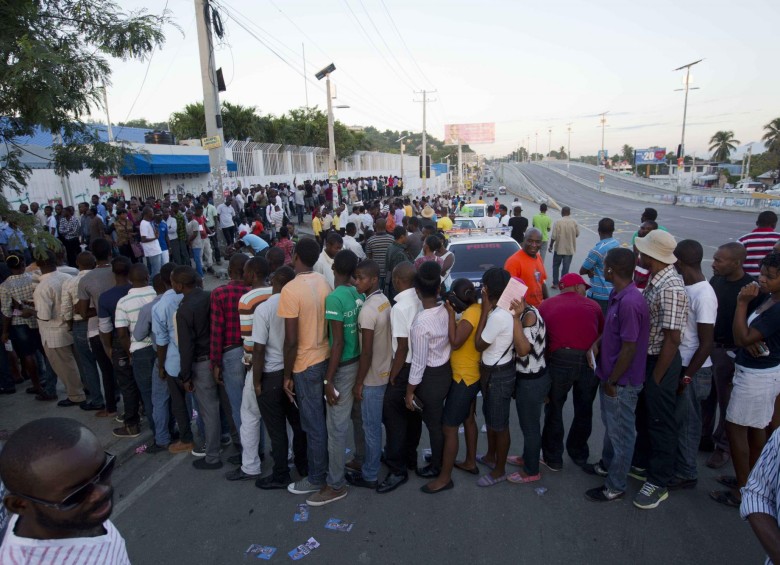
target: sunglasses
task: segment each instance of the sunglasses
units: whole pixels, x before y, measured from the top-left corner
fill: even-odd
[[[60,511],[68,511],[72,510],[84,502],[94,489],[95,485],[108,483],[115,466],[116,457],[112,454],[105,452],[106,458],[103,465],[96,475],[64,498],[61,502],[56,503],[21,494],[13,493],[17,496],[24,499],[43,506],[56,509]]]

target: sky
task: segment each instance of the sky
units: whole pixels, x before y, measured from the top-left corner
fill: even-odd
[[[657,0],[651,3],[566,0],[530,3],[526,0],[264,0],[213,0],[220,6],[226,38],[215,48],[216,65],[222,67],[227,87],[221,99],[277,115],[308,104],[326,107],[325,85],[313,75],[332,61],[338,69],[331,75],[336,94],[336,118],[347,124],[397,130],[422,131],[422,90],[434,91],[427,106],[427,131],[442,140],[446,123],[496,122],[496,143],[471,146],[480,153],[498,157],[523,146],[542,153],[568,145],[571,127],[571,156],[592,155],[601,148],[602,132],[598,114],[606,111],[605,146],[611,155],[627,143],[635,148],[662,147],[675,152],[681,138],[684,95],[683,72],[673,69],[699,59],[705,59],[693,68],[687,115],[686,154],[707,155],[710,137],[718,130],[731,130],[743,144],[761,140],[764,125],[780,115],[780,74],[776,69],[777,45],[769,23],[779,21],[780,5],[776,0],[709,1],[693,0]],[[112,123],[138,118],[161,122],[190,102],[203,101],[193,0],[167,0],[174,25],[165,26],[166,43],[146,61],[112,61],[112,83],[107,92]],[[162,0],[121,0],[122,9],[161,14],[165,5]],[[105,121],[104,110],[96,110],[92,118]]]

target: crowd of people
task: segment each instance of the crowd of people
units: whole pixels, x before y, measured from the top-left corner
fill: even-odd
[[[577,272],[569,272],[580,230],[567,207],[554,222],[543,205],[529,222],[520,203],[488,203],[485,228],[504,226],[521,247],[501,265],[486,269],[479,282],[451,277],[455,256],[447,249],[454,218],[470,198],[442,196],[409,200],[392,179],[362,179],[329,187],[303,183],[292,193],[287,186],[239,189],[215,207],[209,194],[172,201],[109,201],[80,206],[78,251],[70,240],[77,229],[72,210],[64,209],[59,221],[42,220],[42,227],[63,240],[64,254],[47,251],[32,264],[18,237],[6,236],[0,286],[4,348],[0,348],[0,392],[9,393],[26,377],[39,401],[56,399],[56,377],[68,391],[60,407],[77,406],[120,424],[112,433],[121,438],[137,438],[145,424],[154,435],[145,452],[191,453],[196,470],[222,469],[221,448],[234,442],[240,451],[228,459],[227,481],[253,481],[260,490],[285,489],[317,507],[346,498],[349,486],[387,494],[407,482],[410,472],[429,480],[420,490],[431,495],[454,488],[454,469],[474,476],[479,487],[536,483],[544,472],[561,472],[565,453],[583,472],[603,478],[603,484],[583,493],[590,502],[614,502],[634,489],[633,504],[640,509],[655,509],[673,490],[692,488],[698,483],[697,452],[712,451],[706,465],[719,469],[732,460],[735,474],[717,478],[727,489],[710,493],[715,502],[738,508],[749,475],[780,415],[780,252],[775,213],[760,212],[755,230],[715,251],[710,281],[703,274],[704,247],[693,239],[676,240],[657,220],[657,211],[647,208],[631,241],[617,241],[614,221],[606,216],[598,224],[599,239]],[[5,503],[17,515],[28,516],[45,493],[23,475],[31,460],[16,461],[21,439],[12,438],[0,457],[0,475],[10,492]],[[605,432],[601,454],[589,451],[594,400],[598,394]],[[203,290],[204,271],[225,256],[229,281],[211,291]],[[523,454],[510,455],[509,415],[514,401],[523,439]],[[487,432],[487,444],[478,455],[478,396]],[[423,423],[430,439],[430,454],[420,466],[418,453]],[[17,433],[27,440],[52,428],[33,422]],[[272,473],[262,476],[266,434],[271,443]],[[562,411],[571,391],[574,414],[567,433]],[[94,456],[95,466],[108,475],[113,461]],[[545,252],[552,251],[552,285],[548,285]],[[466,455],[458,460],[459,427],[465,436]],[[310,220],[314,238],[295,231]],[[350,433],[355,451],[346,456]],[[641,482],[629,490],[629,477]]]

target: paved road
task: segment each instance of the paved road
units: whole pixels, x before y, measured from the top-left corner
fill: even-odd
[[[543,470],[543,481],[522,487],[505,483],[486,489],[475,486],[475,477],[456,471],[455,489],[432,497],[418,492],[424,481],[415,477],[391,495],[380,495],[361,489],[351,489],[347,499],[319,509],[312,508],[309,523],[293,523],[294,507],[304,499],[283,491],[261,492],[251,482],[227,483],[221,471],[194,471],[190,455],[136,455],[116,470],[115,478],[116,496],[115,522],[127,540],[130,557],[135,565],[167,563],[212,564],[247,563],[242,554],[250,544],[270,545],[279,548],[272,561],[287,561],[286,553],[313,536],[323,545],[305,559],[307,563],[350,563],[373,564],[410,563],[592,563],[607,564],[760,563],[764,553],[736,511],[712,503],[706,493],[717,486],[713,472],[704,466],[705,457],[700,457],[700,487],[673,495],[655,511],[639,511],[627,499],[603,507],[584,500],[584,491],[602,482],[585,474],[565,458],[563,472],[554,473]],[[603,434],[596,400],[591,452],[593,461],[600,452]],[[330,516],[356,523],[351,533],[328,532],[323,526]],[[521,453],[522,438],[515,413],[511,417],[512,453]],[[576,264],[597,238],[586,230],[580,240]],[[485,450],[485,434],[479,434],[479,453]],[[638,208],[626,209],[626,219],[638,215]],[[629,487],[631,496],[641,486],[632,479]],[[536,213],[536,205],[528,204],[524,215]],[[548,490],[539,496],[533,488],[544,487]],[[568,426],[572,414],[568,406],[565,417]],[[222,458],[236,452],[230,446]],[[270,472],[270,461],[264,465],[264,473]],[[429,446],[425,435],[420,447]],[[510,196],[500,198],[508,205]],[[484,421],[479,410],[478,424]]]
[[[605,176],[605,182],[610,186],[624,190],[648,194],[659,194],[670,193],[671,188],[659,186],[655,187],[633,181],[630,177],[623,178],[607,173]],[[600,172],[592,168],[574,163],[569,163],[569,173],[596,184],[599,180]],[[550,162],[550,166],[565,170],[567,169],[567,165],[563,163]]]

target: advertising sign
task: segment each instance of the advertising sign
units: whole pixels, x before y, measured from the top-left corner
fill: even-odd
[[[635,151],[636,155],[636,159],[635,163],[637,166],[642,165],[646,165],[665,164],[666,148],[653,147],[648,149],[638,149]]]
[[[210,137],[205,137],[201,139],[201,143],[203,148],[209,150],[218,148],[222,146],[222,142],[220,136],[214,136]]]
[[[448,145],[467,144],[495,143],[495,123],[471,123],[469,124],[445,124],[445,139],[444,143]]]
[[[608,150],[599,150],[597,156],[598,163],[601,164],[609,158],[608,155]]]

